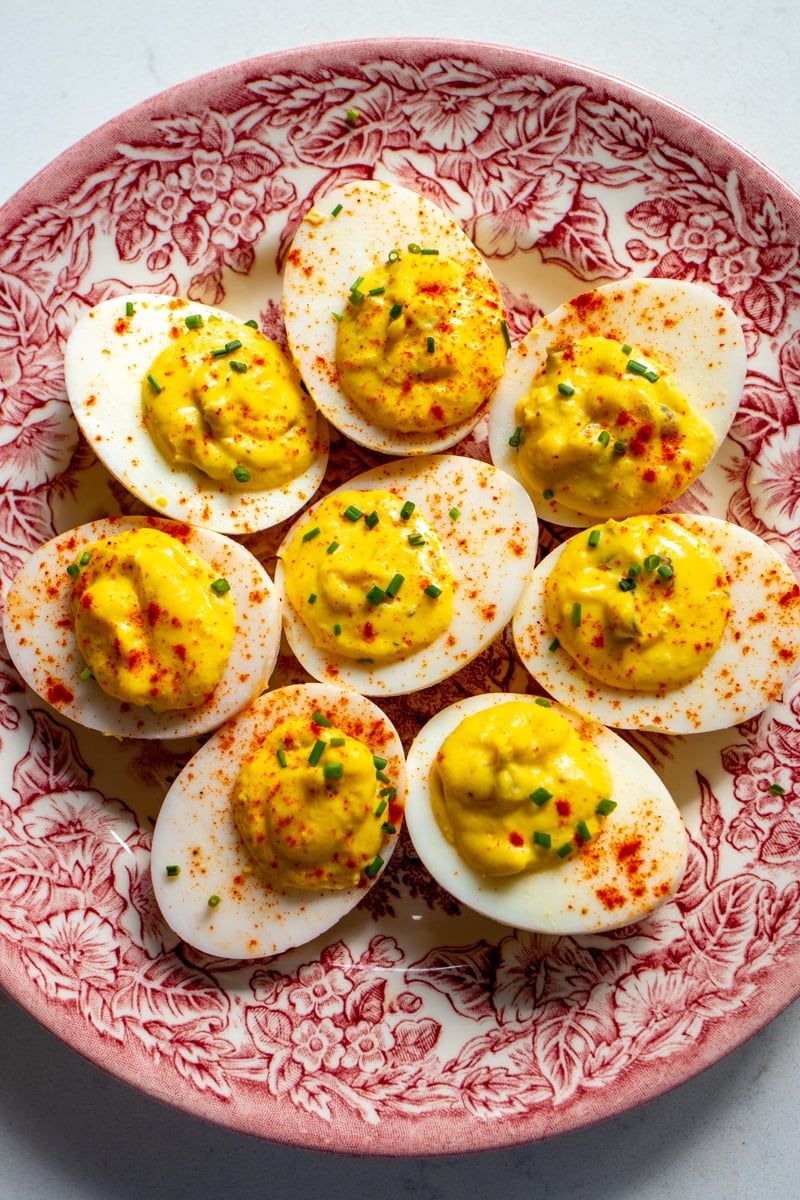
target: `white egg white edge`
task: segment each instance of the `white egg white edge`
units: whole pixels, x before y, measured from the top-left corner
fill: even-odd
[[[52,680],[63,683],[73,698],[54,705],[59,713],[83,726],[118,737],[175,739],[209,732],[252,701],[268,684],[280,650],[282,624],[279,594],[263,567],[250,552],[223,534],[155,518],[134,516],[100,519],[62,533],[38,548],[26,561],[9,589],[2,618],[8,652],[22,677],[37,694],[46,700]],[[160,713],[124,704],[103,691],[93,679],[79,679],[85,664],[77,645],[70,614],[70,580],[66,567],[92,542],[136,528],[148,527],[169,530],[179,525],[181,543],[211,564],[229,583],[237,615],[234,642],[224,676],[210,700],[199,708]],[[64,586],[55,600],[46,592],[45,563],[53,564],[50,576]],[[32,607],[42,617],[34,631],[24,623]],[[262,598],[254,604],[254,594]]]
[[[445,451],[465,437],[476,425],[487,408],[489,397],[471,417],[436,432],[394,432],[369,421],[334,382],[337,329],[335,314],[344,309],[351,285],[367,270],[384,262],[392,248],[403,252],[410,242],[435,246],[441,254],[464,261],[467,256],[484,277],[494,279],[488,264],[450,215],[410,189],[377,180],[366,180],[339,186],[320,199],[296,232],[283,274],[283,309],[288,341],[299,369],[320,410],[337,429],[363,447],[389,454],[416,455]],[[365,219],[353,197],[359,191],[370,196],[383,194],[387,217],[386,228]],[[318,244],[329,232],[344,245]],[[313,264],[311,283],[303,272]],[[334,217],[331,212],[340,203],[342,210]],[[322,277],[324,286],[314,285]]]
[[[206,305],[155,293],[130,293],[103,301],[79,318],[68,340],[65,352],[65,377],[67,392],[76,420],[91,449],[120,483],[159,515],[232,534],[247,534],[271,527],[294,515],[315,494],[324,477],[329,457],[329,432],[325,418],[318,414],[317,431],[318,453],[308,471],[277,489],[227,490],[198,471],[171,467],[148,434],[142,414],[141,386],[160,351],[170,344],[169,329],[190,313],[231,319],[233,314]],[[116,322],[125,318],[131,329],[125,334],[114,332]],[[134,316],[126,318],[126,302],[134,304]]]
[[[285,594],[285,569],[282,557],[299,523],[290,528],[279,549],[274,581],[281,592],[284,626],[288,642],[301,664],[316,680],[335,680],[366,695],[392,696],[431,686],[454,674],[485,649],[509,621],[535,566],[539,527],[530,497],[519,483],[489,464],[455,455],[436,455],[424,458],[396,460],[351,479],[334,491],[357,489],[382,489],[396,492],[403,500],[412,500],[438,533],[456,580],[454,615],[449,627],[434,643],[397,663],[371,666],[321,652]],[[500,495],[487,514],[474,499],[477,492],[482,499]],[[504,551],[511,537],[524,544],[524,552],[514,555]],[[319,501],[303,514],[302,523],[311,519]],[[494,570],[486,566],[486,555],[496,557]],[[448,512],[455,505],[461,514],[453,521]],[[502,510],[509,505],[510,518],[506,521]],[[494,616],[485,614],[494,605]]]
[[[421,860],[440,885],[464,905],[489,918],[521,930],[558,935],[595,933],[614,929],[645,918],[673,896],[682,882],[687,860],[688,840],[681,812],[665,785],[635,750],[616,734],[593,721],[594,745],[607,761],[613,779],[612,796],[618,807],[604,819],[604,832],[612,833],[616,825],[633,823],[646,839],[648,833],[643,815],[656,804],[663,823],[663,838],[659,838],[657,848],[646,845],[641,858],[660,860],[659,879],[669,884],[667,893],[645,913],[638,904],[600,913],[596,901],[592,917],[580,913],[587,897],[575,889],[575,877],[579,869],[580,855],[549,870],[523,873],[502,879],[485,879],[470,868],[445,838],[435,818],[431,804],[430,771],[443,741],[468,715],[511,701],[536,703],[535,697],[510,693],[493,693],[468,697],[439,712],[419,731],[407,755],[406,821],[408,833]],[[579,727],[587,720],[563,706],[553,705],[555,710]]]
[[[287,686],[264,694],[207,742],[186,765],[167,793],[156,822],[151,851],[151,871],[155,895],[165,921],[182,940],[204,953],[231,959],[263,958],[303,945],[339,922],[370,890],[362,887],[312,892],[297,889],[275,890],[254,869],[233,821],[230,796],[242,761],[278,722],[288,717],[310,718],[316,710],[333,709],[333,725],[363,740],[352,728],[380,726],[384,733],[380,754],[389,760],[384,770],[397,788],[396,801],[402,806],[406,792],[405,756],[399,736],[391,722],[369,699],[349,690],[316,683]],[[399,839],[400,824],[397,833],[387,838],[380,852],[385,864],[369,887],[378,883]],[[208,859],[205,870],[194,873],[189,867],[195,847]],[[167,866],[182,867],[178,876],[167,876]],[[212,894],[220,899],[213,910],[207,903]]]
[[[747,368],[746,348],[741,324],[727,301],[703,286],[681,280],[633,278],[592,289],[606,296],[609,336],[635,344],[637,340],[636,320],[655,302],[662,303],[669,314],[682,319],[647,337],[654,359],[658,359],[695,410],[702,414],[714,430],[716,455],[737,413],[744,386]],[[516,428],[515,411],[517,402],[529,391],[535,374],[543,367],[549,347],[569,338],[584,337],[586,330],[575,309],[568,301],[536,323],[523,340],[515,345],[508,355],[505,372],[489,405],[488,438],[491,461],[523,483],[518,466],[518,452],[508,443]],[[532,497],[539,517],[566,527],[588,527],[597,520],[579,515],[555,501],[536,495]],[[698,366],[701,357],[707,365],[708,355],[702,355],[703,343],[722,357],[713,392],[709,386],[709,369]],[[722,309],[729,336],[725,346],[710,331],[716,309]]]
[[[793,663],[780,667],[776,661],[776,631],[773,623],[755,618],[766,606],[765,590],[758,582],[765,569],[777,569],[787,592],[797,585],[792,572],[774,549],[752,532],[718,518],[669,512],[666,516],[711,543],[729,575],[731,611],[720,646],[701,673],[692,680],[659,696],[610,687],[591,678],[561,647],[551,652],[553,634],[546,619],[544,592],[546,579],[564,549],[560,545],[540,562],[519,603],[512,625],[515,647],[527,670],[553,698],[607,725],[624,729],[642,729],[674,734],[705,732],[732,727],[760,713],[770,701],[765,689],[779,681],[785,686],[794,668]],[[795,603],[794,654],[800,652],[800,603]],[[732,689],[725,675],[737,678],[746,673],[745,685]],[[750,557],[745,569],[737,569],[737,557],[743,549]]]

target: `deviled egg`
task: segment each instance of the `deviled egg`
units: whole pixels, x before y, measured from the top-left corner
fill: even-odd
[[[267,693],[218,731],[185,766],[163,800],[153,837],[151,867],[155,895],[167,924],[186,942],[204,953],[228,958],[250,959],[276,954],[308,942],[343,918],[378,880],[394,849],[402,822],[405,793],[405,759],[399,737],[383,711],[365,697],[329,684],[290,685]]]
[[[489,440],[492,462],[525,483],[540,516],[566,526],[585,526],[600,520],[657,511],[676,500],[704,470],[723,441],[737,411],[747,371],[743,331],[730,305],[702,285],[659,278],[626,280],[579,295],[539,321],[509,355],[504,376],[489,407]]]
[[[611,726],[688,733],[725,728],[752,718],[780,696],[800,655],[800,586],[776,550],[753,533],[731,523],[707,516],[671,513],[606,522],[576,534],[540,561],[513,618],[513,640],[526,669],[552,697]]]
[[[316,680],[335,681],[369,695],[393,695],[428,687],[455,673],[485,648],[508,622],[534,567],[539,527],[530,498],[519,483],[490,465],[461,456],[436,455],[395,461],[365,472],[313,504],[289,531],[279,548],[275,580],[284,598],[283,615],[287,639],[298,660]]]
[[[517,929],[560,935],[600,933],[643,919],[675,895],[686,868],[688,841],[681,813],[660,778],[626,742],[599,723],[540,697],[495,693],[468,697],[438,712],[417,735],[408,754],[407,828],[418,855],[438,883],[469,908]]]
[[[288,341],[297,365],[318,406],[333,425],[361,445],[391,454],[421,454],[450,448],[475,426],[502,374],[509,342],[499,290],[486,262],[453,219],[421,195],[383,181],[368,180],[349,183],[331,191],[306,214],[293,239],[284,267],[283,304]]]
[[[328,431],[285,351],[259,332],[255,322],[243,322],[221,309],[170,296],[138,293],[105,300],[81,316],[68,339],[65,355],[65,374],[68,396],[80,428],[99,459],[128,490],[161,515],[227,533],[244,534],[270,527],[294,515],[313,495],[324,477],[328,456]]]
[[[117,517],[94,521],[56,536],[33,553],[16,576],[6,598],[2,627],[9,653],[23,680],[58,712],[84,726],[121,737],[178,738],[207,732],[250,703],[266,686],[277,659],[282,632],[278,595],[264,568],[248,550],[224,535],[150,517]]]

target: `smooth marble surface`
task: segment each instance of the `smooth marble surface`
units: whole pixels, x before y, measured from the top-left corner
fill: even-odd
[[[262,1143],[166,1109],[84,1062],[0,994],[0,1200],[93,1200],[102,1196],[134,1200],[156,1192],[172,1197],[242,1195],[280,1200],[363,1194],[442,1200],[467,1190],[473,1197],[642,1200],[737,1200],[757,1195],[767,1200],[790,1200],[798,1195],[797,1080],[800,1076],[800,1004],[795,1004],[752,1040],[696,1079],[629,1114],[556,1140],[472,1157],[385,1160],[346,1158]],[[113,7],[85,0],[1,1],[5,50],[0,85],[3,119],[0,161],[0,203],[69,145],[118,113],[164,88],[233,61],[286,47],[342,38],[409,35],[479,39],[536,49],[595,67],[667,97],[727,133],[800,190],[800,147],[795,118],[800,108],[800,10],[787,3],[696,0],[657,4],[616,0],[503,6],[451,0],[433,6],[426,0],[373,0],[358,7],[348,0],[326,5],[255,0],[236,8],[204,0],[178,5],[149,0]]]

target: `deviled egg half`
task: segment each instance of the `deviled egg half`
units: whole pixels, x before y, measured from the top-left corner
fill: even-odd
[[[676,500],[704,470],[724,440],[738,408],[746,375],[746,352],[742,328],[730,305],[705,287],[684,281],[657,278],[625,280],[579,295],[540,320],[508,356],[505,373],[489,408],[489,443],[492,462],[525,483],[540,516],[565,526],[587,526],[599,520],[657,511]]]
[[[279,548],[275,582],[282,595],[285,632],[293,653],[315,679],[340,683],[367,695],[396,695],[430,686],[457,672],[489,644],[509,620],[534,567],[539,527],[529,496],[518,482],[489,464],[452,454],[395,460],[358,476],[313,504],[291,528]]]
[[[593,934],[642,920],[676,894],[686,868],[688,841],[681,813],[660,778],[624,740],[594,720],[540,697],[495,693],[468,697],[437,713],[416,736],[408,754],[407,828],[418,855],[435,879],[461,903],[490,918],[519,929],[558,935]]]
[[[287,254],[283,279],[283,306],[288,342],[299,369],[318,406],[332,424],[356,442],[371,449],[397,455],[430,453],[450,448],[474,427],[501,377],[509,343],[499,289],[485,260],[450,216],[422,196],[384,181],[364,180],[343,185],[328,193],[305,214]]]
[[[278,595],[266,571],[251,553],[226,535],[156,518],[120,517],[96,520],[56,536],[34,552],[20,570],[7,593],[2,627],[10,656],[25,682],[60,713],[84,726],[123,738],[178,738],[206,733],[246,706],[265,688],[277,660],[282,632]]]
[[[577,533],[540,561],[513,617],[513,635],[518,654],[529,672],[552,697],[611,726],[684,734],[725,728],[752,718],[780,696],[800,655],[800,586],[779,554],[757,535],[731,523],[707,516],[674,513],[638,516],[596,525]]]
[[[393,851],[402,824],[405,793],[405,759],[400,739],[385,714],[365,697],[329,684],[291,685],[266,693],[217,732],[184,767],[164,799],[152,838],[151,871],[156,898],[166,922],[181,939],[205,954],[235,959],[251,959],[276,954],[308,942],[344,917],[379,879]]]
[[[242,321],[221,309],[166,295],[135,293],[105,300],[81,316],[68,339],[65,355],[65,374],[68,397],[81,430],[98,458],[130,492],[161,515],[227,533],[244,534],[271,527],[292,516],[312,497],[322,481],[328,461],[328,430],[289,358],[279,346],[261,334],[254,321]]]

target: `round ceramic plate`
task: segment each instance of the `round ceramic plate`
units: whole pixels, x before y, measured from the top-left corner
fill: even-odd
[[[298,951],[253,964],[203,958],[176,941],[159,916],[149,879],[149,844],[160,800],[194,745],[110,741],[65,722],[23,688],[5,656],[0,660],[0,982],[30,1013],[77,1051],[139,1089],[190,1113],[260,1137],[348,1152],[393,1155],[475,1151],[554,1135],[612,1115],[687,1080],[758,1030],[800,991],[800,684],[748,726],[707,735],[632,738],[677,796],[691,835],[690,867],[677,900],[640,927],[590,939],[524,935],[472,915],[435,887],[404,839],[380,887],[336,929]],[[96,131],[39,175],[0,211],[0,569],[4,588],[33,548],[58,531],[107,513],[140,511],[81,441],[63,394],[64,339],[84,309],[125,289],[171,292],[228,308],[281,338],[279,273],[293,230],[316,197],[347,179],[380,177],[423,191],[459,219],[502,281],[515,340],[538,315],[591,285],[640,273],[698,280],[732,302],[748,333],[749,373],[742,408],[721,453],[690,494],[690,507],[755,529],[800,568],[800,198],[761,165],[710,128],[661,100],[581,67],[522,51],[464,43],[401,40],[328,45],[251,60],[171,90]],[[469,692],[528,687],[507,632],[446,685],[384,704],[406,743],[434,711]],[[368,452],[338,439],[325,487],[375,465]],[[486,458],[484,424],[456,452]],[[303,674],[286,654],[273,680],[289,683]],[[269,567],[275,543],[266,534],[250,543]],[[557,533],[543,528],[544,551]]]

